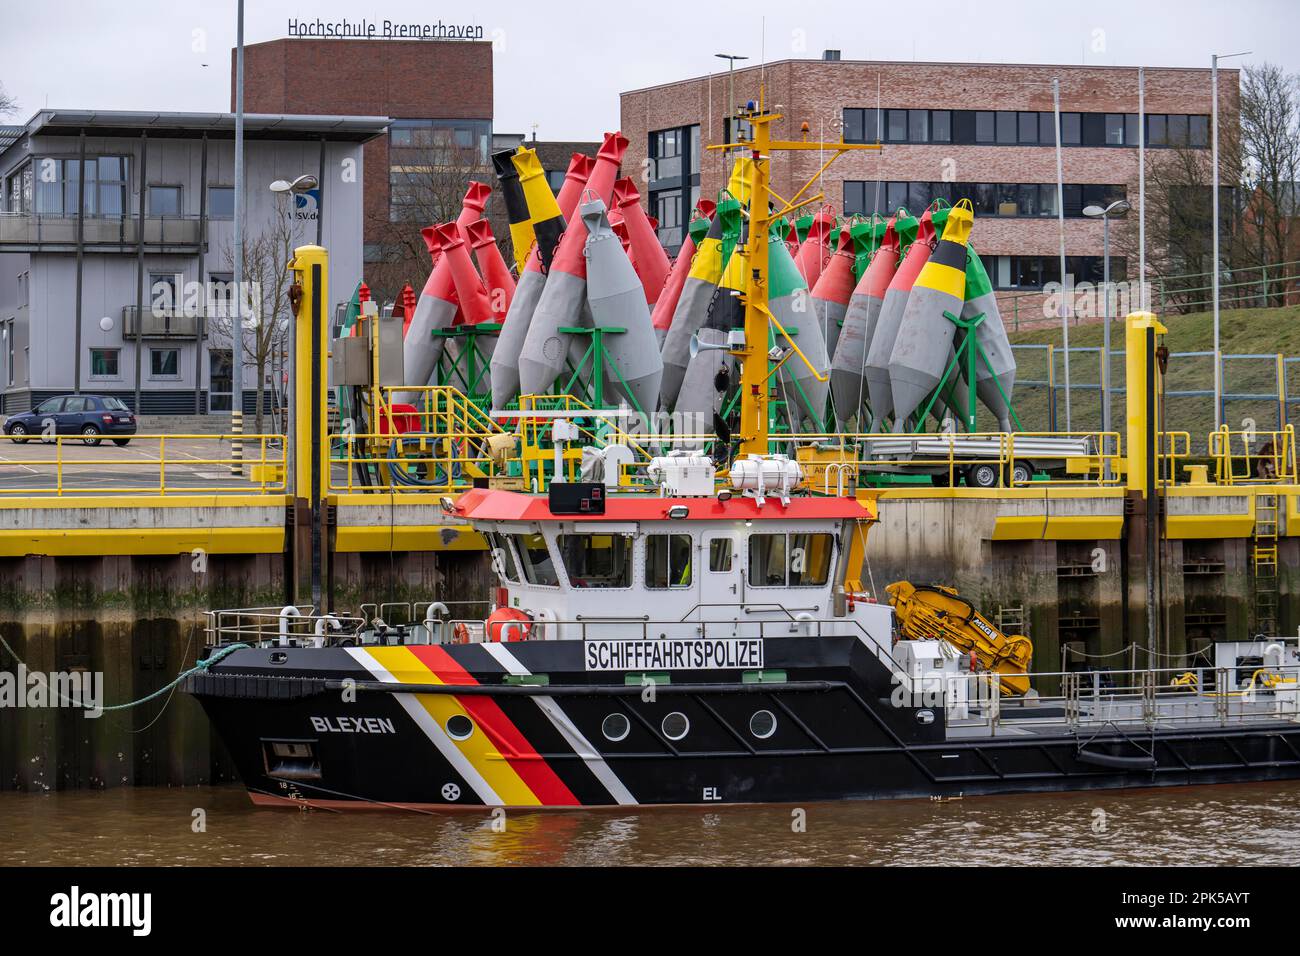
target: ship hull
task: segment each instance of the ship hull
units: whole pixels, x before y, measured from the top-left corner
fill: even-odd
[[[762,667],[736,667],[664,672],[641,671],[584,669],[585,641],[535,641],[509,644],[237,651],[189,684],[228,747],[255,804],[374,809],[554,808],[821,802],[1160,787],[1300,778],[1300,724],[1283,719],[1159,729],[1101,723],[1070,728],[1045,709],[1041,729],[1031,719],[993,733],[953,736],[942,708],[898,705],[889,670],[855,638],[793,637],[761,640]]]

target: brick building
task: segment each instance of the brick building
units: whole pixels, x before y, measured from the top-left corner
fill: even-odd
[[[1136,209],[1138,193],[1138,72],[1136,68],[850,61],[829,50],[822,60],[790,60],[698,77],[621,94],[621,128],[631,141],[624,168],[636,168],[648,160],[649,181],[643,190],[650,213],[659,219],[662,241],[675,249],[696,196],[713,196],[724,181],[722,158],[704,147],[737,139],[727,119],[730,83],[736,105],[758,99],[760,79],[766,84],[766,101],[784,116],[773,128],[775,138],[798,139],[806,121],[811,139],[882,143],[882,150],[850,153],[837,160],[823,177],[821,190],[838,212],[865,214],[905,206],[917,212],[935,197],[972,199],[977,217],[972,241],[986,260],[1011,325],[1043,318],[1043,284],[1060,279],[1052,80],[1059,76],[1067,272],[1076,282],[1101,280],[1102,222],[1083,217],[1082,208],[1126,197]],[[1145,71],[1146,142],[1154,151],[1174,143],[1209,150],[1211,80],[1209,69],[1151,68]],[[819,152],[783,153],[773,160],[772,185],[779,194],[789,197],[823,163]],[[1238,73],[1220,70],[1220,115],[1225,123],[1237,115]],[[1137,229],[1135,212],[1112,232],[1112,278],[1124,279],[1129,265],[1116,249],[1119,229]],[[1157,241],[1159,229],[1148,211],[1148,244]]]
[[[425,172],[431,166],[470,168],[470,175],[490,180],[489,154],[492,142],[493,98],[492,43],[485,41],[284,38],[245,46],[245,112],[387,116],[393,120],[386,134],[366,144],[364,153],[365,257],[367,280],[378,279],[384,264],[398,263],[395,279],[421,283],[428,268],[418,230],[436,219],[453,218],[441,208],[454,202],[457,212],[465,175]],[[322,202],[327,202],[331,176],[326,172]],[[234,100],[234,53],[232,49],[232,109]]]

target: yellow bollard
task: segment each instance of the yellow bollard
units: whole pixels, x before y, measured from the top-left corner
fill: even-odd
[[[1165,334],[1167,330],[1152,312],[1133,312],[1126,317],[1126,411],[1127,489],[1145,492],[1147,487],[1148,469],[1155,467],[1158,450],[1158,436],[1153,449],[1148,444],[1148,421],[1156,415],[1159,394],[1162,384],[1154,353],[1157,343],[1157,336]],[[1155,422],[1155,431],[1159,433],[1159,422]]]

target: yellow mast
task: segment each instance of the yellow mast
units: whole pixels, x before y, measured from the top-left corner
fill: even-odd
[[[773,222],[795,210],[822,200],[822,193],[801,198],[829,165],[843,153],[853,150],[879,150],[880,144],[860,144],[778,141],[771,140],[771,124],[782,118],[782,113],[768,113],[763,103],[764,91],[760,88],[759,105],[737,111],[738,115],[749,122],[753,129],[753,140],[708,147],[723,150],[749,150],[752,161],[750,165],[748,235],[746,248],[749,270],[742,299],[745,306],[744,345],[732,351],[741,364],[739,454],[767,454],[769,442],[769,395],[768,328],[773,318],[768,307],[769,230]],[[770,154],[775,151],[804,151],[828,150],[831,156],[788,202],[775,193],[770,188]],[[807,364],[807,360],[791,340],[797,358]],[[826,371],[809,366],[815,375],[823,376]],[[781,208],[771,208],[774,198]]]

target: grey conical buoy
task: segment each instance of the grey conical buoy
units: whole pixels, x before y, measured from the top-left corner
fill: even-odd
[[[614,375],[610,385],[615,392],[630,400],[638,410],[648,414],[657,409],[663,365],[655,337],[644,287],[619,239],[610,226],[604,202],[597,198],[580,204],[579,212],[588,232],[585,248],[587,264],[587,294],[594,327],[623,327],[626,332],[606,334],[603,339],[605,351],[623,381]]]
[[[919,409],[939,385],[949,364],[956,326],[944,313],[960,317],[965,286],[966,249],[973,218],[968,200],[949,209],[942,239],[936,245],[918,276],[910,293],[888,365],[896,425]]]

